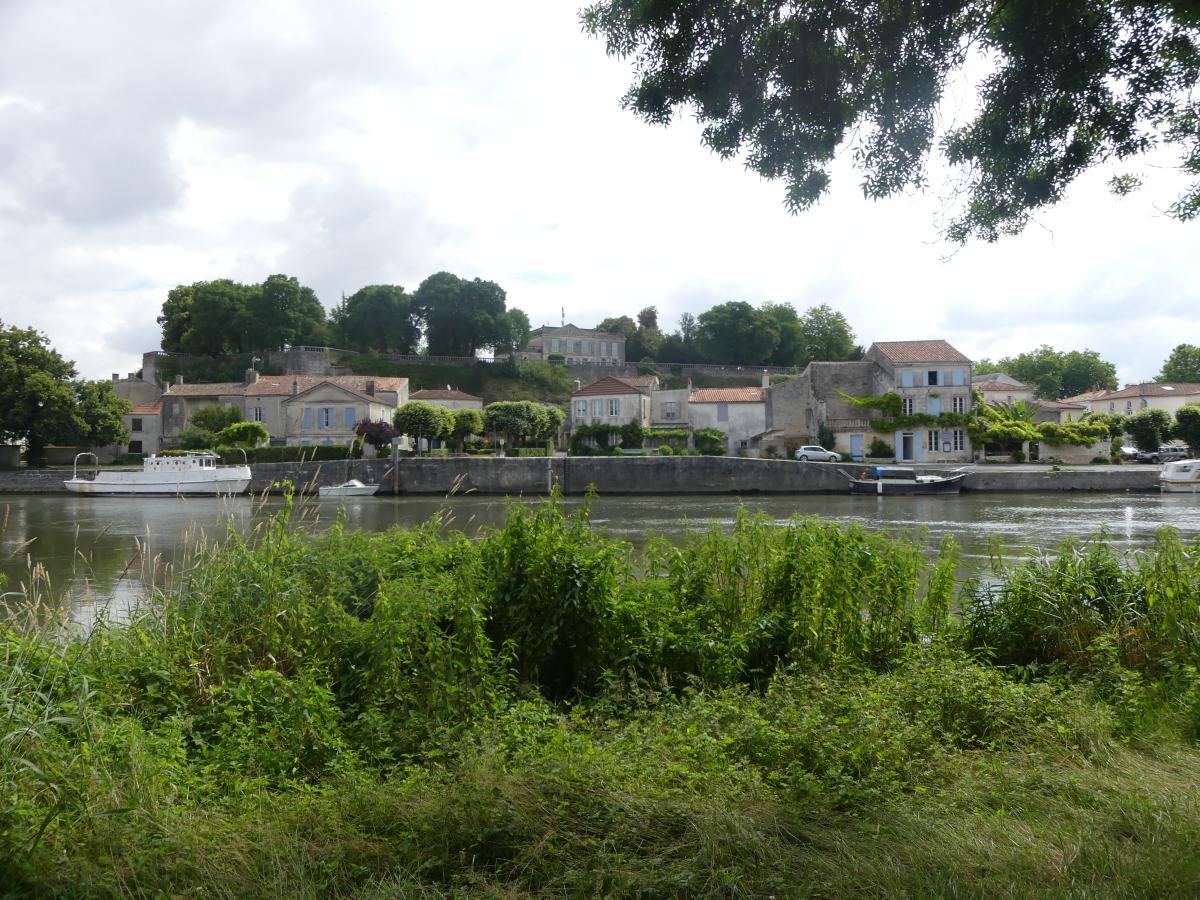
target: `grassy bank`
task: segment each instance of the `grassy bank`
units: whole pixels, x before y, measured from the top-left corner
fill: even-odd
[[[13,896],[880,896],[1190,896],[1200,891],[1200,755],[1195,742],[1200,723],[1200,549],[1165,531],[1152,549],[1125,560],[1104,544],[1066,544],[1055,557],[1001,567],[977,584],[956,583],[957,548],[947,540],[935,555],[913,542],[805,519],[783,528],[742,516],[733,529],[636,552],[551,505],[512,509],[507,525],[472,543],[429,526],[374,535],[341,530],[307,538],[281,515],[252,538],[198,550],[173,586],[128,623],[70,638],[18,622],[0,633],[0,892]]]

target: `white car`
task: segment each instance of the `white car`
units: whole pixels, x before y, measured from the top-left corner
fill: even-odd
[[[842,458],[840,454],[816,445],[801,446],[795,451],[794,458],[801,461],[813,461],[840,462]]]

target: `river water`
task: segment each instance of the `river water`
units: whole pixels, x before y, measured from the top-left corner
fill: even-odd
[[[945,532],[953,534],[963,546],[966,570],[981,566],[994,551],[1010,556],[1052,549],[1067,536],[1088,537],[1105,532],[1112,543],[1128,549],[1148,544],[1159,527],[1172,526],[1189,539],[1200,537],[1200,497],[1149,493],[1030,493],[886,498],[831,495],[746,496],[599,496],[592,501],[592,523],[617,538],[641,545],[653,534],[673,539],[715,523],[727,528],[741,506],[781,522],[795,515],[810,515],[899,533],[922,529],[933,546]],[[220,540],[231,527],[245,532],[261,524],[282,502],[277,499],[86,498],[67,495],[35,496],[12,495],[0,499],[0,572],[7,576],[7,605],[27,602],[17,594],[31,584],[45,603],[64,606],[84,625],[105,607],[119,615],[145,593],[146,581],[175,563],[197,539]],[[442,512],[450,526],[471,535],[503,521],[507,499],[469,495],[456,497],[383,497],[299,503],[296,516],[316,531],[331,525],[341,512],[350,527],[380,530],[396,525],[414,525]],[[563,501],[570,509],[582,502],[574,498]]]

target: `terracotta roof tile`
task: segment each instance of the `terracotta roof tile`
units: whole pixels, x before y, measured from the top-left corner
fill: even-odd
[[[735,387],[731,388],[704,388],[693,391],[689,397],[689,403],[738,402],[763,402],[765,398],[764,390],[760,387]]]
[[[1076,403],[1064,400],[1065,401],[1042,399],[1033,400],[1033,403],[1040,408],[1052,410],[1071,410],[1075,409],[1086,410],[1087,406],[1081,403]]]
[[[147,404],[135,406],[130,410],[130,414],[139,415],[150,415],[161,414],[162,408],[161,400],[151,404]]]
[[[1155,382],[1127,386],[1121,390],[1104,392],[1100,397],[1093,399],[1124,399],[1138,397],[1190,396],[1200,394],[1200,384],[1194,383],[1159,383]]]
[[[423,389],[410,394],[410,400],[455,400],[482,401],[482,398],[470,394],[462,391],[450,389]]]
[[[376,392],[400,392],[408,383],[408,378],[358,375],[340,376],[265,375],[260,377],[258,381],[248,385],[241,382],[178,384],[169,385],[165,394],[176,396],[206,397],[211,396],[264,396],[287,395],[304,392],[324,382],[328,382],[344,389],[365,395],[368,382],[374,382]]]
[[[916,363],[934,363],[949,362],[970,364],[971,360],[944,340],[906,341],[876,342],[871,346],[879,349],[882,354],[893,363],[909,364]]]
[[[976,382],[972,384],[973,388],[982,392],[986,392],[990,391],[997,392],[1031,391],[1031,388],[1024,385],[1015,385],[1005,382],[992,380],[994,381]]]
[[[618,379],[612,376],[606,377],[587,385],[581,387],[572,394],[573,397],[581,396],[641,393],[645,392],[627,381]]]

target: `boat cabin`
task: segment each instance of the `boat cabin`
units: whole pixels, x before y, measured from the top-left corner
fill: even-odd
[[[872,480],[894,480],[917,481],[917,476],[915,470],[906,468],[877,466],[866,469],[860,478]]]
[[[215,468],[219,460],[219,455],[208,451],[190,451],[182,456],[162,456],[152,455],[143,461],[144,472],[166,472]]]

